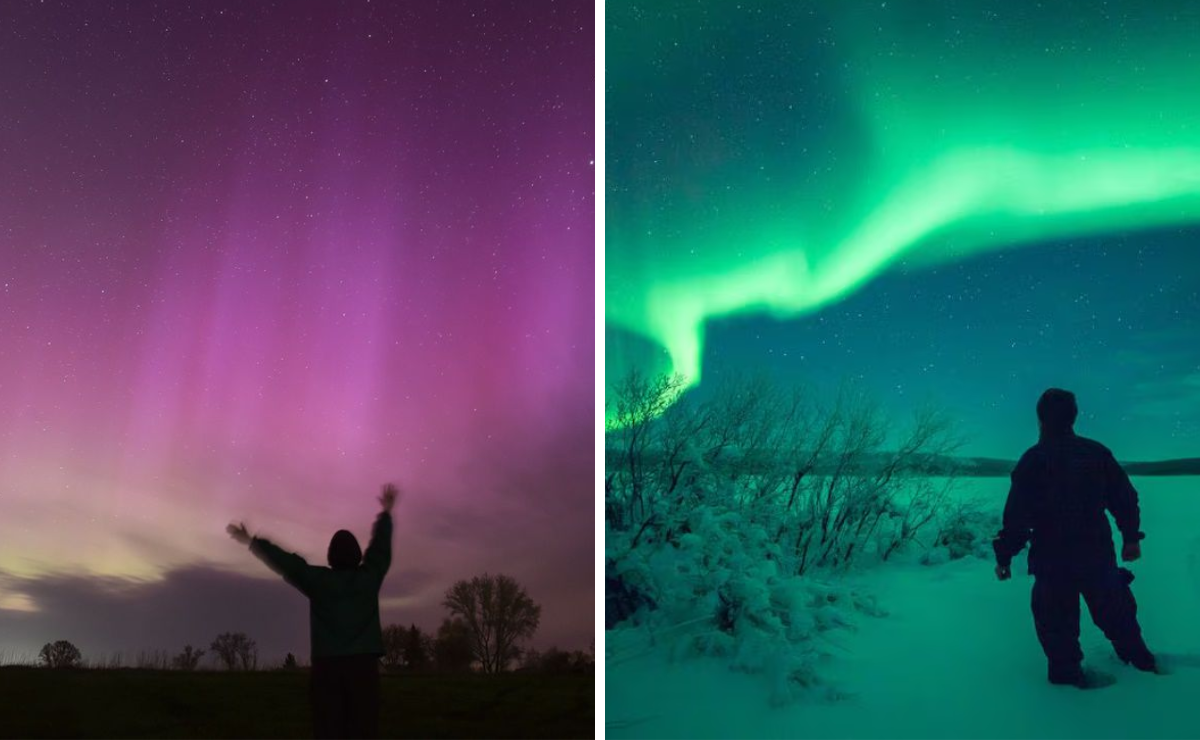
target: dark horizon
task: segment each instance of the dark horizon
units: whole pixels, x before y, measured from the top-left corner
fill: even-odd
[[[921,455],[925,465],[935,468],[932,474],[940,474],[939,468],[952,464],[963,466],[956,473],[968,477],[994,477],[1007,476],[1017,464],[1017,457],[1012,458],[972,455]],[[1200,475],[1200,457],[1156,460],[1117,461],[1130,476],[1189,476]],[[614,446],[606,446],[606,466],[622,459],[625,452]],[[869,460],[886,459],[892,452],[885,449],[868,453],[864,457]],[[825,473],[819,461],[812,473],[819,475]],[[655,455],[651,450],[642,455],[648,459]],[[760,461],[750,465],[766,464]]]

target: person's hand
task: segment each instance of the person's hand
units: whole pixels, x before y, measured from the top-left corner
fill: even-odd
[[[1130,541],[1123,544],[1121,555],[1122,561],[1127,562],[1132,562],[1138,560],[1141,555],[1141,551],[1140,542],[1136,541]]]
[[[995,573],[999,581],[1004,581],[1011,578],[1011,567],[1007,566],[997,565],[995,568]]]
[[[248,532],[244,523],[235,524],[231,523],[226,528],[227,532],[233,539],[242,544],[249,544],[252,539]]]
[[[397,487],[393,483],[388,483],[383,486],[381,495],[379,501],[384,511],[390,513],[396,501],[399,494]]]

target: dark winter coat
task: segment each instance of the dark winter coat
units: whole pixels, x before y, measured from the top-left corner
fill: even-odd
[[[1029,571],[1032,575],[1082,574],[1116,566],[1116,557],[1110,524],[1105,512],[1111,513],[1126,542],[1141,540],[1138,494],[1108,448],[1098,442],[1069,433],[1058,435],[1047,435],[1023,454],[1011,475],[1011,486],[1003,516],[1003,527],[993,544],[998,565],[1009,566],[1013,557],[1030,542]]]
[[[341,569],[310,565],[299,555],[287,552],[265,539],[254,537],[249,548],[288,582],[309,598],[311,646],[313,658],[369,654],[384,655],[378,596],[381,585],[391,561],[392,518],[387,512],[381,512],[374,524],[371,539],[360,566]]]

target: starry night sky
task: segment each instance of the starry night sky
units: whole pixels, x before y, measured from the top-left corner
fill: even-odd
[[[1200,455],[1200,258],[1200,98],[1194,86],[1200,63],[1200,9],[1184,3],[887,2],[831,2],[613,3],[607,5],[606,370],[610,378],[635,367],[686,374],[701,393],[723,374],[760,371],[834,390],[845,379],[867,388],[897,420],[929,401],[949,409],[969,438],[964,454],[1016,458],[1037,436],[1034,402],[1052,385],[1075,390],[1081,407],[1077,432],[1105,441],[1123,461]]]
[[[544,608],[537,644],[583,649],[594,633],[594,318],[594,21],[589,2],[91,2],[13,1],[0,9],[0,650],[31,655],[46,641],[70,638],[85,653],[206,645],[220,631],[245,630],[266,657],[308,653],[306,604],[223,530],[235,520],[322,565],[332,531],[350,528],[365,546],[381,483],[394,479],[405,493],[396,511],[395,557],[381,597],[384,621],[437,628],[443,591],[455,580],[488,571],[512,574]]]

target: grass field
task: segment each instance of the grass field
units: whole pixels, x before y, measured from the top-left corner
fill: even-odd
[[[197,738],[312,737],[307,672],[189,672],[128,669],[100,670],[75,669],[57,670],[0,666],[0,737],[144,737]],[[592,738],[594,731],[594,674],[560,675],[509,674],[497,676],[432,674],[382,676],[381,738],[492,737]]]

